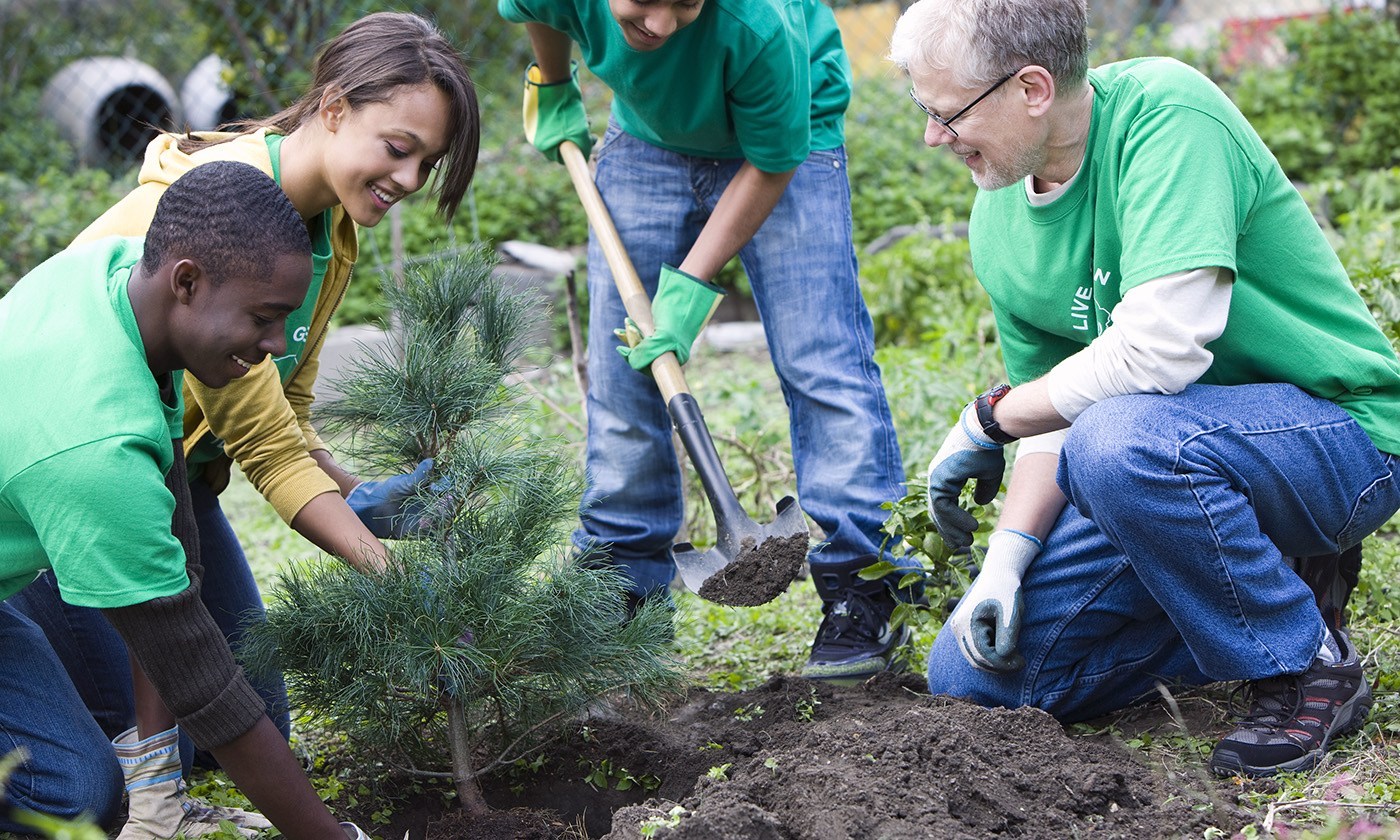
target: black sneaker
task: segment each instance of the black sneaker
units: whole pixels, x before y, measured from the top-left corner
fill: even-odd
[[[912,634],[908,627],[891,628],[890,620],[897,603],[893,590],[898,578],[892,576],[874,581],[862,580],[857,574],[861,570],[880,561],[876,555],[866,555],[842,564],[818,564],[811,567],[812,580],[823,602],[824,618],[819,628],[808,660],[801,673],[804,678],[824,681],[839,685],[855,685],[882,671],[903,669],[904,664],[899,654],[900,647],[908,643]],[[910,597],[922,600],[922,592],[915,592]]]
[[[1252,705],[1233,731],[1217,744],[1209,762],[1211,770],[1220,775],[1270,776],[1280,772],[1308,771],[1318,765],[1334,739],[1361,729],[1372,707],[1372,695],[1356,653],[1343,633],[1335,632],[1334,636],[1345,655],[1341,662],[1329,664],[1317,659],[1301,674],[1280,676],[1247,684],[1252,693]]]

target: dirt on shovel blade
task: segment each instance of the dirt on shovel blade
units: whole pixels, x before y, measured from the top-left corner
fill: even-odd
[[[799,573],[809,548],[809,533],[805,531],[787,536],[769,536],[759,543],[752,537],[744,537],[736,558],[705,581],[697,594],[703,599],[723,605],[748,607],[757,606],[770,602],[784,592]]]

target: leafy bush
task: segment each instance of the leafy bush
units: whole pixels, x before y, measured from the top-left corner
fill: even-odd
[[[1231,95],[1292,178],[1307,181],[1400,163],[1395,137],[1400,136],[1400,29],[1381,13],[1364,9],[1334,10],[1315,18],[1291,21],[1279,29],[1289,59],[1279,68],[1257,65],[1244,68],[1229,87]]]
[[[1400,228],[1400,209],[1392,203],[1388,206],[1372,203],[1388,195],[1393,203],[1398,172],[1393,172],[1386,178],[1373,179],[1375,183],[1387,183],[1387,188],[1379,195],[1369,196],[1363,187],[1361,204],[1339,216],[1337,228],[1331,231],[1333,243],[1351,279],[1392,344],[1400,344],[1400,242],[1396,239]]]
[[[970,247],[966,239],[952,232],[951,214],[939,233],[917,232],[862,260],[862,291],[874,322],[877,344],[918,346],[927,350],[932,346],[966,342],[966,336],[975,336],[978,345],[994,340],[994,325],[985,293],[977,282],[971,264]]]
[[[104,171],[82,169],[70,172],[53,167],[30,182],[0,170],[0,241],[7,244],[0,256],[0,295],[6,291],[26,273],[63,248],[88,224],[124,195],[133,179],[114,179]]]

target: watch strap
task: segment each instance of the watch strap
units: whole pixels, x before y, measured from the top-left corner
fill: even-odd
[[[993,408],[1012,388],[1006,384],[1001,384],[977,396],[975,403],[975,412],[983,433],[994,442],[1005,446],[1019,439],[1015,436],[1011,435],[1002,430],[993,415]]]

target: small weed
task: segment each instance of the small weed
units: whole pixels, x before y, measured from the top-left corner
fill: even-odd
[[[762,706],[757,704],[751,704],[735,708],[734,715],[739,721],[746,722],[750,722],[757,718],[762,716],[765,712]]]
[[[769,770],[772,775],[776,776],[777,771],[780,763],[774,757],[768,757],[763,764],[764,767]]]
[[[812,722],[814,719],[816,706],[821,705],[821,701],[817,697],[817,693],[815,687],[809,687],[809,695],[806,699],[801,700],[796,703],[796,718],[803,722]]]
[[[716,781],[729,781],[728,771],[733,767],[732,763],[726,763],[721,765],[711,767],[707,772],[707,777]]]
[[[706,745],[699,747],[699,751],[716,750],[724,749],[723,745],[713,741],[709,741]]]
[[[659,830],[664,829],[668,830],[678,826],[682,818],[689,813],[683,806],[675,805],[666,815],[647,818],[639,826],[640,837],[647,838],[653,838]]]
[[[588,771],[582,779],[596,790],[613,789],[619,791],[625,791],[637,787],[652,792],[661,786],[661,778],[653,774],[635,775],[622,766],[614,766],[611,759],[604,759],[590,766],[585,760],[580,760],[580,765]]]

